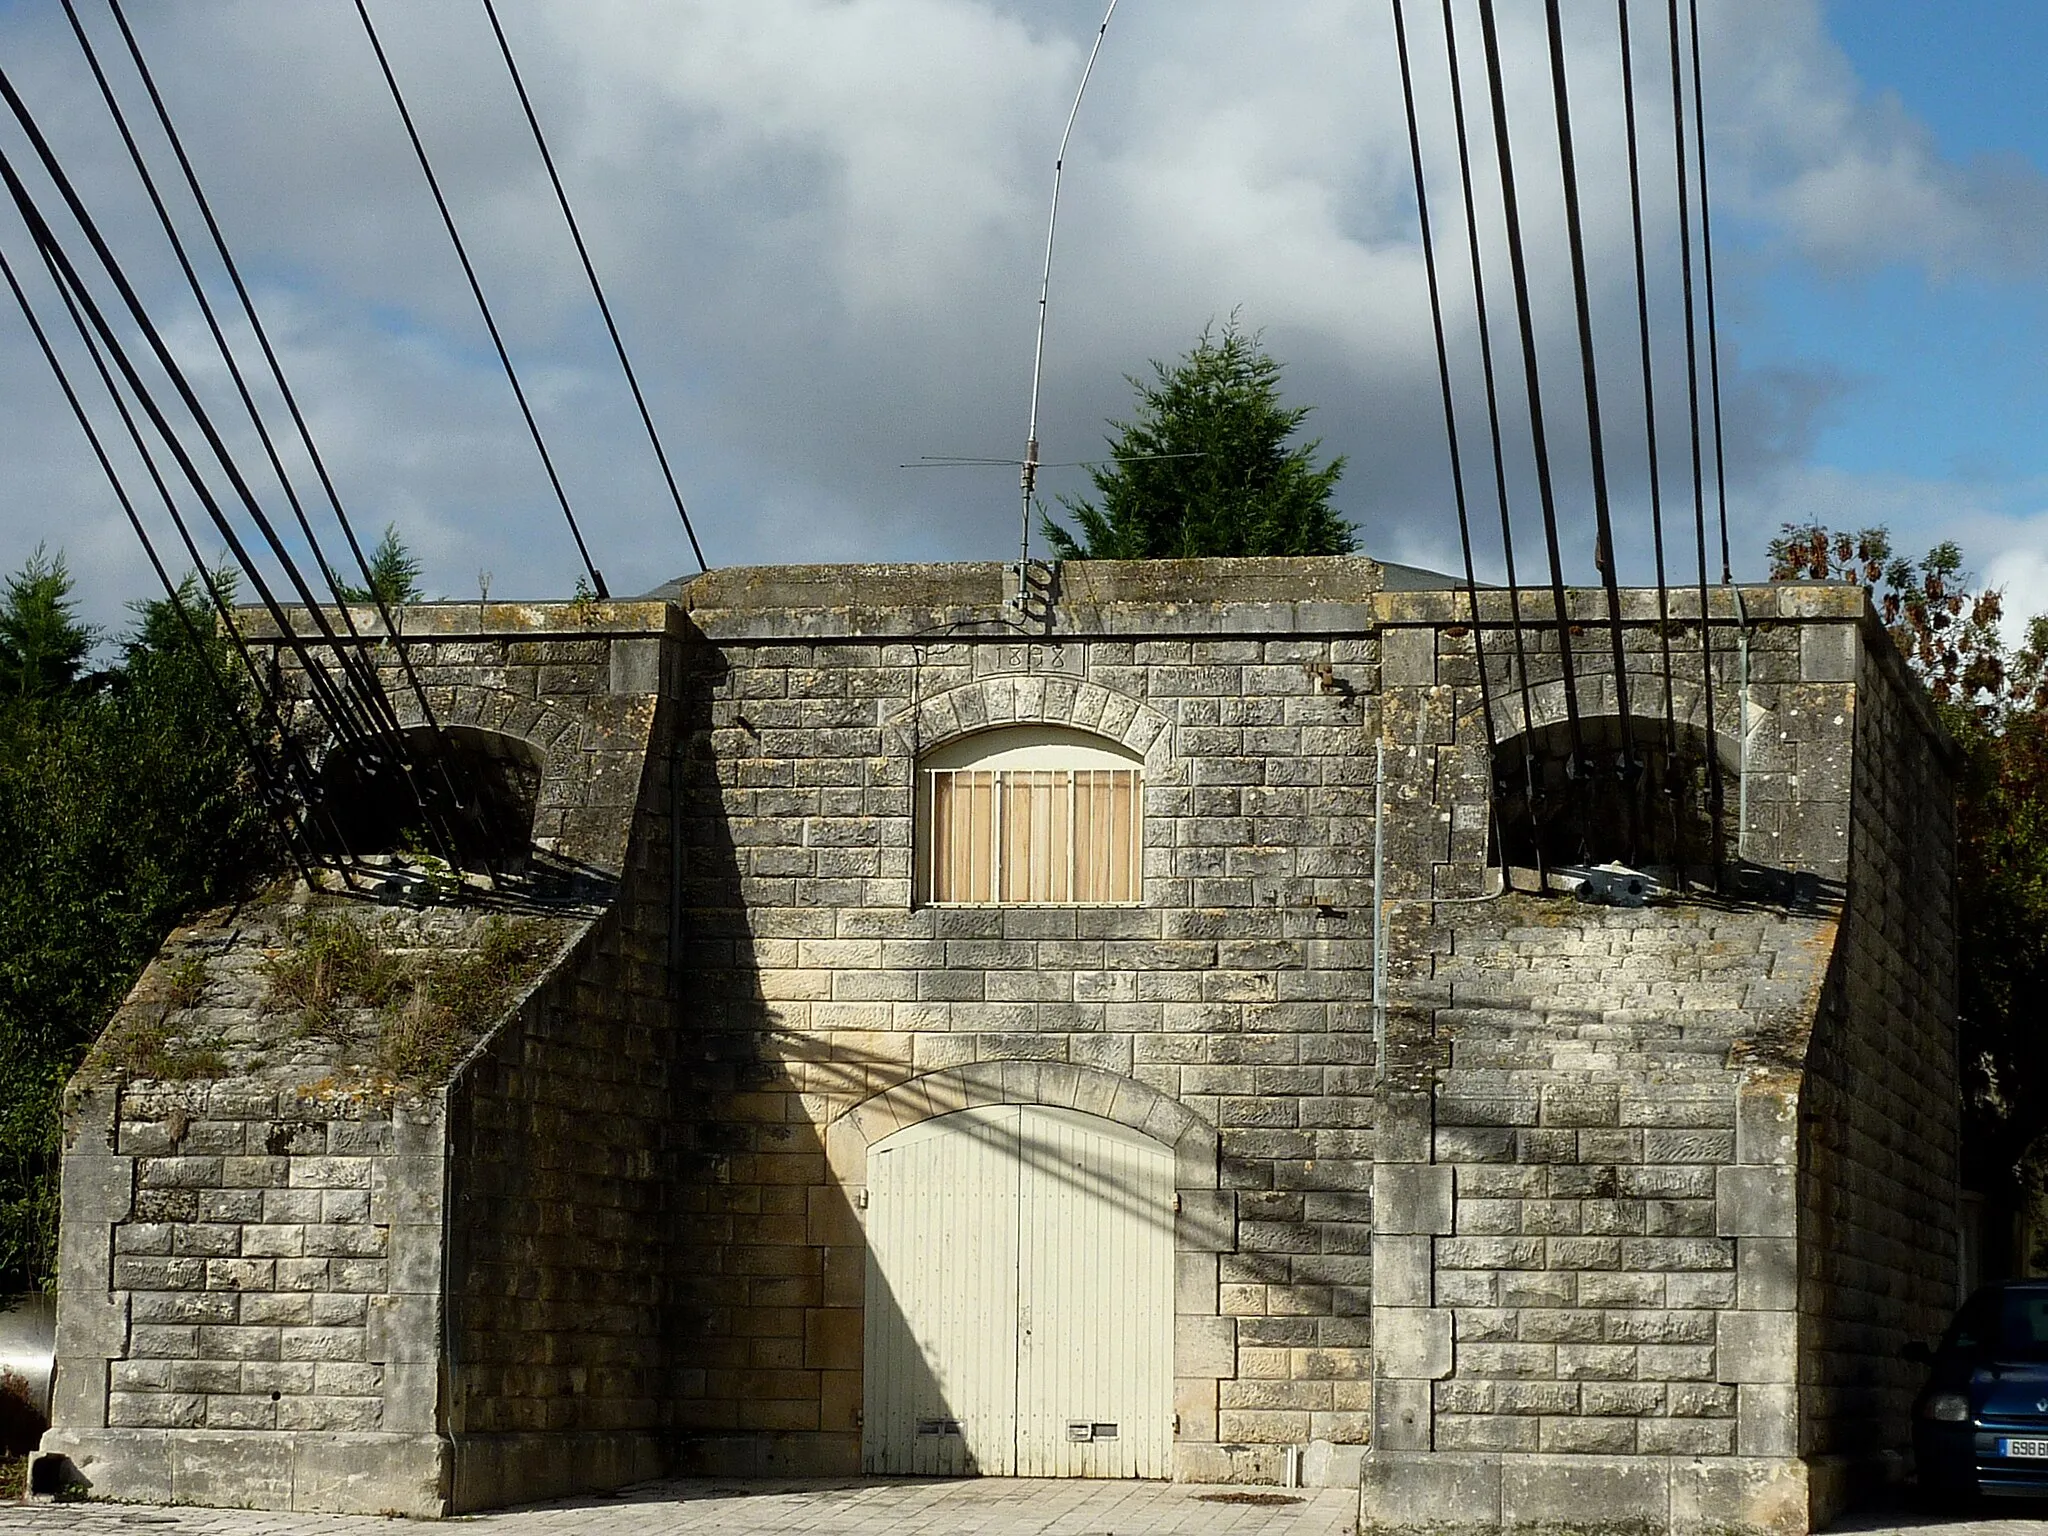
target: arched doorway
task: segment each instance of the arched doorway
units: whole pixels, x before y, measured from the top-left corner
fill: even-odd
[[[1065,1108],[1008,1104],[964,1109],[907,1127],[869,1148],[862,1466],[868,1473],[1163,1478],[1171,1475],[1175,1160],[1172,1150],[1124,1124]]]

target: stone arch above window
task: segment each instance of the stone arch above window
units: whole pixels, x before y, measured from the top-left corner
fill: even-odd
[[[898,748],[918,758],[957,738],[999,726],[1037,724],[1071,727],[1109,740],[1142,759],[1150,782],[1166,782],[1172,771],[1170,722],[1165,715],[1144,702],[1098,684],[1071,677],[1035,674],[988,677],[936,693],[890,719],[889,728]]]

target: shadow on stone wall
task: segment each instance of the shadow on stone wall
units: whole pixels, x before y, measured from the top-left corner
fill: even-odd
[[[795,968],[776,948],[839,938],[834,904],[760,900],[763,881],[788,879],[771,862],[753,859],[750,790],[778,796],[787,785],[749,783],[753,761],[717,756],[713,726],[747,730],[744,699],[721,709],[714,695],[728,677],[724,661],[708,644],[696,652],[681,692],[675,750],[680,962],[676,967],[678,1236],[672,1293],[673,1423],[678,1470],[716,1475],[849,1475],[863,1470],[864,1341],[896,1333],[904,1321],[900,1301],[872,1262],[846,1170],[832,1166],[824,1136],[827,1105],[854,1106],[921,1077],[908,1050],[867,1049],[852,1030],[822,1030],[767,995],[761,971]],[[999,1463],[978,1452],[935,1362],[923,1353],[897,1360],[896,1401],[915,1401],[919,1443],[867,1469],[927,1475],[972,1474]],[[1034,1177],[1068,1189],[1100,1184],[1014,1137],[960,1123]],[[1164,1207],[1142,1218],[1171,1238],[1177,1218]],[[907,931],[930,936],[930,912],[902,916]],[[991,1085],[992,1102],[1024,1102],[1031,1097]],[[925,1105],[917,1118],[937,1117],[940,1105]]]

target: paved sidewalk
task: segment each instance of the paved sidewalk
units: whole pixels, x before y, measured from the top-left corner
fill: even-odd
[[[570,1499],[516,1510],[461,1517],[448,1524],[497,1536],[848,1536],[1353,1536],[1358,1494],[1340,1489],[1221,1488],[1168,1483],[1006,1479],[918,1480],[848,1481],[685,1480],[647,1484],[615,1497]],[[377,1516],[332,1516],[85,1504],[0,1505],[0,1531],[95,1536],[150,1532],[168,1536],[359,1536],[391,1531],[394,1522]]]
[[[1355,1536],[1357,1494],[1343,1490],[1232,1488],[1157,1483],[1002,1479],[821,1481],[665,1480],[612,1497],[588,1497],[453,1519],[446,1526],[491,1536],[939,1536]],[[54,1536],[380,1536],[393,1530],[395,1521],[377,1516],[331,1516],[88,1504],[0,1504],[0,1532],[49,1533]],[[2048,1505],[1992,1503],[1970,1516],[1934,1516],[1901,1509],[1856,1513],[1829,1528],[1843,1536],[2048,1536]]]
[[[1970,1514],[1931,1514],[1899,1509],[1855,1513],[1845,1517],[1827,1529],[1842,1536],[2044,1536],[2044,1528],[2048,1528],[2048,1504],[2031,1501],[1990,1500]]]

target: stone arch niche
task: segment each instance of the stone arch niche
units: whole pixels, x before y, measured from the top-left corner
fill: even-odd
[[[320,787],[325,818],[344,849],[357,855],[398,852],[415,845],[433,846],[440,831],[453,838],[457,860],[512,870],[523,869],[530,855],[545,763],[541,750],[522,737],[469,725],[451,724],[435,729],[414,725],[391,737],[380,737],[335,747],[321,764]]]
[[[1634,754],[1626,753],[1622,716],[1581,713],[1576,757],[1570,724],[1562,719],[1501,739],[1493,754],[1495,856],[1521,868],[1600,864],[1615,861],[1642,868],[1702,867],[1732,855],[1739,843],[1737,821],[1742,757],[1732,740],[1692,723],[1632,714],[1627,721]],[[1714,825],[1710,751],[1719,768],[1721,804],[1719,845]]]

